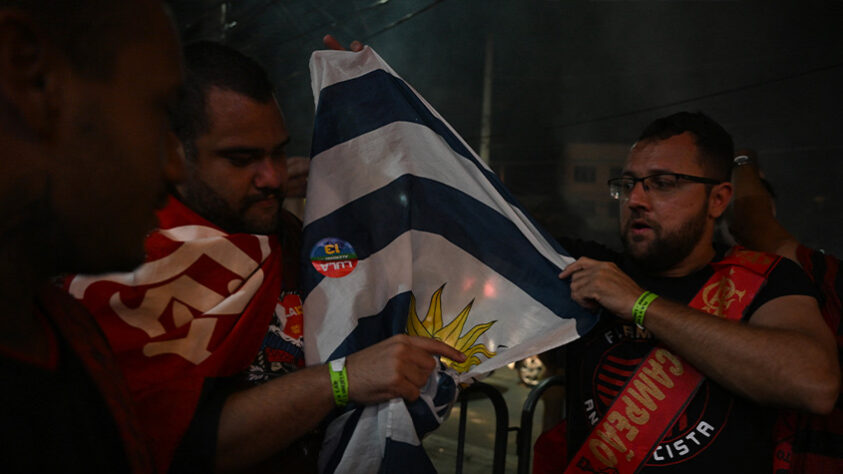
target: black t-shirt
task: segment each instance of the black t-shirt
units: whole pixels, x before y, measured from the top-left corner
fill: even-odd
[[[124,452],[122,439],[110,412],[100,393],[76,355],[59,338],[58,343],[58,365],[53,369],[25,362],[4,355],[0,355],[0,418],[0,471],[11,473],[111,473],[130,472]]]
[[[768,474],[772,471],[773,447],[772,428],[777,412],[732,394],[715,382],[705,381],[639,473],[657,472],[708,473],[717,471]],[[609,314],[605,314],[593,330],[567,347],[567,388],[568,452],[573,456],[640,362],[657,342],[648,332]],[[711,265],[682,278],[659,278],[646,276],[621,255],[598,244],[580,241],[563,241],[562,246],[575,257],[585,256],[615,263],[642,287],[672,301],[688,304],[714,272]],[[792,262],[782,259],[746,311],[744,319],[748,320],[757,308],[776,297],[791,294],[816,295],[801,269]],[[726,249],[718,249],[716,260],[722,259]]]

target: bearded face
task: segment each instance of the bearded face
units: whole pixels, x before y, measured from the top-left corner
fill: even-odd
[[[255,190],[253,194],[242,197],[238,200],[233,198],[228,199],[190,170],[182,188],[183,198],[186,204],[203,217],[227,232],[232,233],[242,232],[257,234],[271,234],[277,232],[279,228],[279,213],[284,196],[283,191],[279,189],[273,190]]]
[[[620,214],[620,236],[627,256],[648,273],[666,276],[679,276],[693,270],[708,262],[714,255],[714,249],[711,241],[716,218],[722,214],[731,197],[730,183],[708,183],[699,180],[717,181],[708,175],[699,154],[694,137],[689,131],[666,139],[639,142],[630,150],[622,175],[634,183],[619,196]],[[669,186],[657,186],[654,181],[645,178],[671,174],[697,179],[677,179]]]
[[[178,189],[188,207],[229,233],[239,232],[270,234],[278,231],[279,213],[285,194],[287,180],[286,159],[284,148],[289,138],[281,112],[275,100],[261,102],[236,92],[212,87],[207,94],[207,113],[210,127],[192,142],[193,151],[185,161],[187,178]]]
[[[633,262],[649,273],[658,273],[672,268],[689,256],[697,245],[704,234],[708,212],[708,204],[706,200],[697,212],[678,224],[670,227],[649,217],[644,216],[644,212],[637,209],[630,209],[629,217],[622,222],[621,237],[624,249]]]

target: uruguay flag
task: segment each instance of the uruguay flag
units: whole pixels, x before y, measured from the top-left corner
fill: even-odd
[[[431,376],[420,399],[411,404],[399,399],[373,406],[349,406],[330,423],[320,458],[321,473],[435,472],[419,441],[445,419],[457,393],[457,387],[495,369],[576,339],[594,325],[596,319],[571,300],[569,286],[556,276],[573,259],[529,218],[499,180],[433,108],[405,82],[368,46],[362,52],[316,51],[310,62],[313,92],[317,105],[305,215],[303,276],[306,362],[314,365],[344,356],[398,333],[407,333],[440,339],[464,352],[469,359],[461,364],[442,359],[441,369]]]

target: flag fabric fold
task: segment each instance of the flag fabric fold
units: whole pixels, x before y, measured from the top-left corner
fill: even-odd
[[[421,446],[421,438],[443,422],[458,392],[457,387],[504,365],[576,339],[594,325],[597,319],[571,300],[569,285],[556,276],[573,259],[526,214],[497,177],[428,103],[402,79],[368,46],[362,52],[318,51],[311,58],[312,84],[317,107],[305,218],[302,272],[305,322],[305,355],[308,364],[322,363],[352,353],[395,334],[406,333],[439,339],[469,355],[465,363],[443,360],[414,403],[396,400],[368,407],[350,406],[330,423],[320,459],[321,472],[434,472]]]

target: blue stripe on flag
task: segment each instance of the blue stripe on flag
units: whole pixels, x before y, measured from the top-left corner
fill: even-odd
[[[412,402],[405,401],[407,409],[413,421],[414,428],[419,439],[423,439],[424,435],[435,430],[440,424],[436,417],[422,398],[419,398]],[[454,399],[457,393],[451,390],[450,395]]]
[[[323,89],[320,93],[316,115],[312,147],[312,157],[316,156],[327,149],[394,122],[404,121],[426,125],[442,137],[456,153],[473,162],[477,167],[482,168],[472,154],[441,120],[434,115],[407,85],[403,80],[379,69],[358,77],[334,84]]]
[[[427,456],[422,446],[416,446],[393,440],[387,437],[383,460],[378,474],[393,474],[397,473],[406,474],[429,474],[437,472],[431,461]]]
[[[391,298],[379,314],[364,317],[358,320],[357,326],[331,354],[326,360],[331,360],[352,354],[377,343],[394,335],[405,334],[411,295],[409,291],[397,295]]]
[[[425,435],[433,431],[440,426],[440,422],[436,416],[442,417],[448,410],[452,401],[456,399],[457,392],[457,388],[453,378],[444,374],[444,365],[440,365],[440,372],[437,384],[435,395],[433,400],[434,408],[439,408],[439,413],[434,414],[430,407],[421,397],[412,402],[405,401],[408,411],[413,420],[414,428],[419,439],[423,439]]]
[[[479,163],[475,157],[451,131],[445,123],[434,115],[404,81],[383,70],[378,69],[359,77],[328,86],[320,92],[314,127],[311,156],[315,157],[327,149],[394,122],[401,121],[423,124],[442,137],[454,152],[473,163],[487,180],[506,201],[523,212],[523,208],[500,181],[497,176]],[[556,240],[524,212],[527,217],[558,253],[569,255]]]
[[[361,260],[382,249],[400,235],[411,229],[438,234],[474,257],[514,284],[556,314],[566,318],[576,318],[578,334],[584,334],[596,321],[584,309],[572,302],[568,284],[555,277],[560,269],[536,250],[514,223],[504,216],[460,191],[433,180],[405,175],[387,185],[340,208],[324,217],[307,225],[303,250],[309,251],[318,240],[327,237],[337,237],[350,242]],[[306,265],[303,278],[306,296],[324,278],[310,265]],[[380,225],[369,225],[376,222]]]
[[[447,412],[451,403],[454,399],[453,393],[457,390],[456,382],[450,377],[440,377],[437,383],[438,386],[436,394],[433,400],[434,407],[441,407],[437,413],[438,416],[443,417]]]

